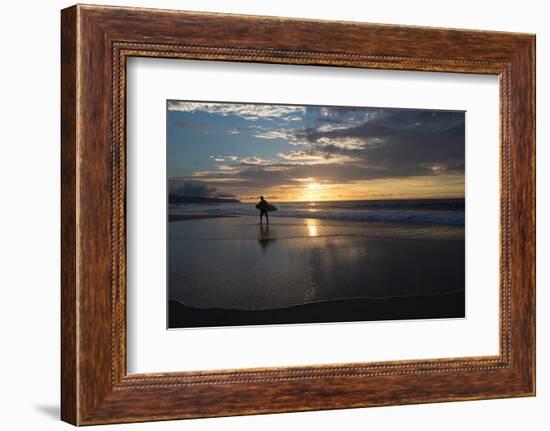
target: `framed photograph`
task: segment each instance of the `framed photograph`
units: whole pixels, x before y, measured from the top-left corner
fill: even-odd
[[[167,105],[168,235],[168,328],[301,323],[316,323],[465,317],[465,181],[465,112],[367,107],[227,103],[168,100]]]
[[[535,35],[81,5],[62,10],[62,398],[61,419],[76,425],[83,425],[528,396],[535,395]]]

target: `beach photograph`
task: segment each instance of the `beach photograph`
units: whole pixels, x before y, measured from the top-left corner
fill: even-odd
[[[266,104],[205,101],[167,100],[166,116],[167,138],[167,329],[255,325],[302,324],[394,320],[465,318],[465,111],[366,107]]]

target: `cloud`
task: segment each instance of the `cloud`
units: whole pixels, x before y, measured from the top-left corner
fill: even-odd
[[[169,183],[169,192],[171,193],[184,195],[191,196],[208,196],[213,194],[216,192],[216,188],[207,185],[199,182],[193,181],[182,180],[178,178],[170,178]]]
[[[249,157],[239,158],[238,161],[241,166],[252,165],[268,165],[272,163],[272,162],[261,158],[256,156],[247,156]]]
[[[235,172],[238,170],[235,166],[224,164],[220,164],[219,166],[218,164],[218,169],[222,171],[231,172]]]
[[[217,162],[235,161],[239,159],[239,157],[238,156],[230,155],[210,155],[209,158]]]
[[[225,116],[234,115],[247,120],[270,119],[277,119],[289,121],[297,121],[302,119],[302,115],[305,113],[305,107],[301,106],[284,105],[250,104],[228,103],[195,102],[177,101],[168,101],[167,108],[170,111],[191,112],[189,113],[200,112],[205,112]]]
[[[215,183],[233,181],[243,186],[293,185],[301,178],[311,178],[322,179],[328,183],[348,183],[362,181],[427,176],[457,176],[463,180],[464,174],[464,114],[460,112],[440,112],[396,110],[353,113],[357,118],[361,117],[363,121],[357,124],[346,119],[342,109],[336,114],[325,114],[324,118],[332,117],[341,123],[353,126],[328,130],[317,127],[283,130],[277,129],[270,131],[268,139],[293,134],[295,140],[299,139],[306,145],[300,150],[280,152],[269,158],[253,155],[229,159],[225,156],[216,156],[216,160],[221,160],[233,170],[226,167],[211,171],[202,171],[196,174]]]
[[[191,122],[177,121],[173,123],[173,127],[184,129],[203,129],[207,127],[207,124],[205,123]]]
[[[337,154],[333,154],[328,152],[316,151],[291,151],[289,152],[278,153],[278,156],[285,161],[289,161],[296,165],[319,165],[340,164],[354,161],[353,157],[347,155]]]
[[[377,169],[380,174],[385,170],[389,175],[406,176],[415,172],[425,174],[428,166],[439,166],[436,170],[429,169],[430,173],[464,173],[465,143],[464,112],[458,112],[403,110],[389,110],[383,115],[377,115],[357,126],[329,131],[309,130],[306,139],[314,150],[320,150],[333,154],[352,156],[366,165],[386,169]]]
[[[168,182],[169,192],[171,194],[196,197],[234,197],[234,195],[219,191],[217,188],[205,183],[196,180],[191,181],[187,179],[178,177],[171,177]]]
[[[332,146],[343,149],[351,149],[353,150],[362,149],[369,145],[373,145],[380,144],[383,142],[380,138],[370,138],[348,137],[343,136],[341,137],[335,137],[331,138],[327,137],[321,137],[316,140],[315,143],[320,146],[324,147],[328,146]]]
[[[257,190],[272,187],[292,188],[303,183],[304,177],[328,184],[348,184],[388,179],[427,178],[429,185],[433,183],[432,178],[439,177],[447,184],[464,184],[465,148],[465,112],[375,108],[305,107],[239,104],[182,103],[171,108],[189,112],[204,111],[221,115],[235,115],[245,119],[268,118],[286,118],[287,124],[275,123],[275,127],[268,127],[265,122],[225,130],[232,134],[247,132],[243,139],[253,137],[266,140],[278,140],[275,147],[252,140],[246,157],[234,155],[211,155],[209,168],[194,172],[186,180],[199,182],[210,187],[209,193],[217,193],[221,190],[228,190],[241,196],[253,193]],[[294,115],[293,110],[297,110],[302,121],[294,124],[289,122]],[[290,150],[281,144],[288,144],[296,147]]]
[[[265,139],[283,139],[292,140],[294,139],[295,131],[291,129],[283,129],[279,130],[275,129],[270,129],[266,130],[261,130],[253,134],[253,136],[258,138]]]
[[[322,132],[328,132],[336,130],[342,130],[359,125],[366,121],[375,111],[370,108],[366,111],[365,108],[345,107],[320,107],[319,112],[320,116],[317,120],[317,131]]]

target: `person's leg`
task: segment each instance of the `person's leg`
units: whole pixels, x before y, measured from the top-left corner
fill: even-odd
[[[260,224],[262,224],[263,220],[263,211],[260,211]]]
[[[268,225],[269,223],[269,218],[268,213],[266,210],[265,217],[266,215],[266,221]]]

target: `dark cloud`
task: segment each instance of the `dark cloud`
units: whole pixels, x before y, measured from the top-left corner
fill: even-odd
[[[464,172],[465,146],[465,135],[464,112],[420,111],[395,110],[372,116],[371,120],[367,120],[358,126],[327,131],[311,130],[306,138],[314,150],[353,157],[358,163],[376,170],[377,176],[384,177],[419,175],[429,173],[457,173]],[[346,138],[359,139],[365,143],[363,147],[355,148],[344,148],[340,145],[331,144],[331,141],[337,142]]]
[[[238,173],[227,173],[227,177],[238,178],[245,181],[241,185],[255,184],[266,186],[295,184],[295,178],[322,178],[334,183],[344,183],[359,180],[399,178],[415,176],[452,175],[464,175],[465,157],[465,133],[464,112],[405,110],[385,110],[356,110],[365,118],[359,125],[323,131],[316,128],[303,129],[295,132],[309,143],[307,149],[280,154],[278,160],[256,160],[254,166],[244,162],[236,163],[239,169]],[[339,124],[349,123],[349,108],[330,108],[329,113],[322,118],[343,119]],[[334,121],[325,123],[334,125]]]
[[[296,147],[293,151],[287,150],[268,157],[260,152],[243,157],[232,155],[209,156],[219,164],[210,171],[196,171],[193,177],[179,177],[177,181],[170,181],[170,189],[189,196],[222,196],[220,190],[230,190],[237,195],[250,194],[250,190],[281,186],[295,186],[303,183],[304,179],[314,178],[317,182],[344,184],[358,181],[408,178],[418,176],[447,176],[446,182],[464,181],[465,156],[465,113],[457,111],[440,111],[373,108],[323,107],[306,107],[303,122],[296,127],[272,127],[251,125],[229,128],[226,132],[234,134],[248,132],[257,138],[282,140]]]
[[[234,195],[228,193],[220,192],[217,188],[206,183],[194,180],[189,180],[185,178],[176,177],[169,179],[169,193],[176,195],[198,197],[234,197]]]
[[[181,121],[177,121],[173,123],[174,127],[182,129],[204,129],[208,126],[206,123],[188,122]]]

